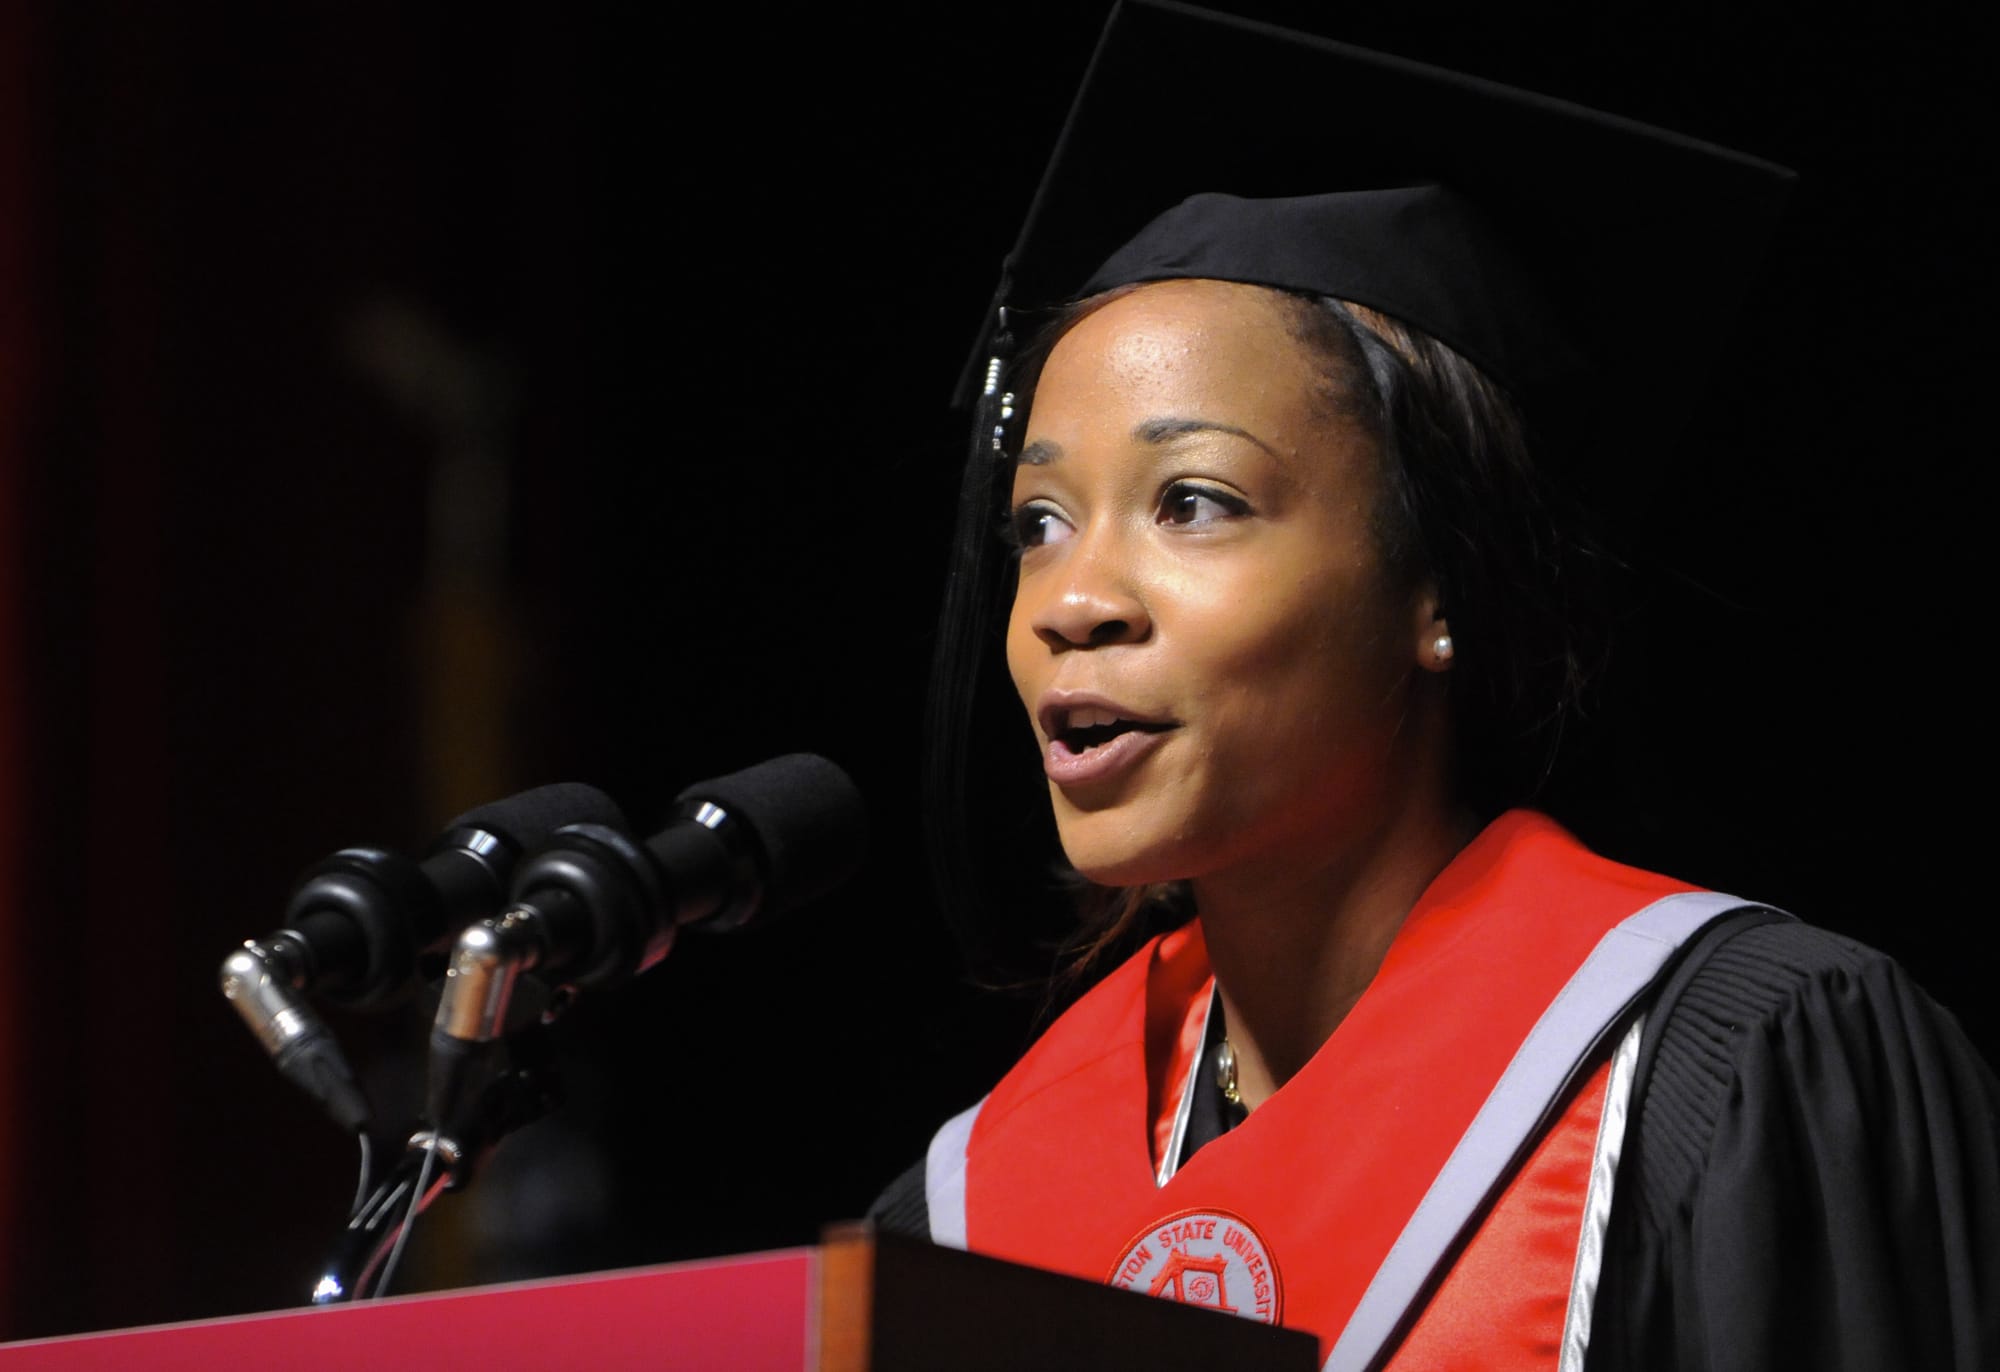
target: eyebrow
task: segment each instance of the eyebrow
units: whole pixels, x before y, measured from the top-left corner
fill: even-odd
[[[1134,436],[1143,442],[1154,445],[1163,444],[1187,435],[1205,432],[1215,432],[1236,436],[1252,443],[1276,458],[1277,453],[1253,434],[1239,427],[1221,422],[1187,418],[1168,417],[1143,421],[1134,428]]]
[[[1249,441],[1274,457],[1279,456],[1271,447],[1253,434],[1236,426],[1220,422],[1188,418],[1162,417],[1142,421],[1133,429],[1133,436],[1142,443],[1157,446],[1191,434],[1210,432],[1227,434]],[[1048,440],[1035,440],[1023,448],[1017,460],[1020,465],[1043,466],[1061,459],[1064,454],[1060,445]]]

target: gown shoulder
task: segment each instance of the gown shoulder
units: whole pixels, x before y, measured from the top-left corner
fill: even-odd
[[[1992,1368],[2000,1365],[2000,1084],[1949,1013],[1931,1001],[1891,957],[1843,937],[1792,921],[1735,921],[1705,936],[1663,988],[1648,1021],[1589,1345],[1592,1368]]]

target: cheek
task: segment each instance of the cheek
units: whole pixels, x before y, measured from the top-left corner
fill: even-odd
[[[1211,668],[1206,674],[1217,704],[1242,726],[1272,735],[1272,750],[1282,751],[1285,737],[1331,724],[1358,725],[1394,704],[1397,686],[1412,665],[1397,627],[1400,618],[1395,600],[1365,577],[1360,585],[1345,577],[1274,589],[1270,583],[1212,617],[1214,631],[1204,636],[1203,649]]]

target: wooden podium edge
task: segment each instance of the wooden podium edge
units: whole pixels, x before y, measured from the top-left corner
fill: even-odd
[[[866,1222],[846,1222],[825,1227],[818,1252],[816,1368],[818,1372],[868,1372],[871,1365],[871,1335],[874,1305],[875,1232]]]

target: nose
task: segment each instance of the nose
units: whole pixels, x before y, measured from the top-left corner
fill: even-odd
[[[1129,566],[1108,530],[1082,533],[1063,548],[1055,564],[1026,574],[1017,591],[1017,611],[1025,609],[1036,637],[1055,652],[1141,641],[1151,632],[1150,617]]]

